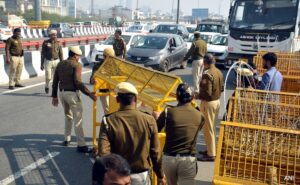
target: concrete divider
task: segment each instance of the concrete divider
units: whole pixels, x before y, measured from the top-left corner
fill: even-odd
[[[30,38],[28,39],[33,38],[31,33],[31,29],[27,28],[26,31],[27,38]]]
[[[23,28],[21,28],[21,37],[24,39],[28,38],[27,37],[25,31],[25,29]]]
[[[41,52],[39,51],[29,51],[24,53],[24,65],[21,77],[21,80],[32,78],[39,76],[44,76],[45,72],[40,70],[41,58]],[[8,86],[9,76],[9,65],[5,63],[5,55],[0,55],[0,84],[7,84]],[[90,64],[90,61],[86,59],[88,58],[92,50],[94,47],[94,45],[84,45],[80,47],[83,53],[82,57],[80,61],[84,67]],[[63,56],[64,60],[68,58],[68,54],[69,50],[66,46],[64,49],[63,47]]]

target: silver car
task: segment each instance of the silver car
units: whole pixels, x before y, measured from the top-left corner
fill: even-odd
[[[161,71],[166,72],[175,67],[180,66],[182,69],[186,66],[182,64],[184,56],[187,52],[187,48],[185,43],[181,36],[173,34],[162,34],[155,33],[147,35],[140,35],[138,40],[132,45],[127,54],[127,60],[137,64],[140,64],[146,67],[152,67],[153,69],[157,69]]]
[[[48,30],[48,34],[51,30],[56,30],[57,32],[57,36],[58,38],[69,37],[74,37],[75,33],[75,30],[67,23],[53,23],[49,26]]]

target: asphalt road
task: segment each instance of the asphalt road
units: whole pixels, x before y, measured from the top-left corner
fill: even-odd
[[[40,77],[24,81],[22,82],[28,87],[9,91],[6,85],[0,85],[0,185],[13,184],[21,185],[26,184],[37,184],[82,185],[91,184],[91,171],[93,159],[92,156],[81,154],[76,152],[76,139],[73,132],[73,139],[70,147],[62,147],[61,142],[63,141],[64,123],[63,111],[60,104],[57,109],[51,105],[51,96],[44,93],[44,78]],[[92,133],[92,101],[82,94],[84,111],[83,116],[83,123],[87,144],[91,145]],[[214,162],[198,162],[197,184],[202,185],[206,185],[211,184],[213,174]],[[188,69],[174,69],[171,73],[181,76],[184,81],[191,84],[192,80],[191,75],[191,68],[189,64]],[[202,132],[198,136],[197,149],[204,149],[205,144],[203,140]],[[90,68],[85,68],[83,76],[83,81],[88,82],[90,74]],[[232,92],[232,85],[229,85],[226,91],[226,99]],[[220,119],[224,113],[224,104],[221,100],[221,110],[219,116]],[[101,114],[97,117],[101,119],[103,110],[100,110]],[[217,130],[219,127],[219,120],[217,124]],[[90,89],[93,87],[87,85]],[[226,74],[226,70],[222,71]]]

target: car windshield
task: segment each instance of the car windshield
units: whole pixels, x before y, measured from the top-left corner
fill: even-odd
[[[168,33],[177,34],[177,25],[158,25],[153,31],[153,32],[160,33]]]
[[[50,27],[53,28],[59,28],[60,26],[60,24],[51,24]]]
[[[165,48],[166,45],[168,40],[168,37],[162,37],[147,35],[149,36],[141,36],[138,41],[134,43],[133,48],[139,48],[156,49],[161,49]]]
[[[211,44],[214,45],[227,45],[227,37],[225,36],[217,36],[212,42]]]
[[[114,36],[112,35],[108,37],[103,43],[105,45],[113,45],[114,41]],[[123,38],[126,44],[128,44],[130,40],[131,36],[129,35],[122,35],[121,37]]]
[[[5,25],[1,24],[0,23],[0,28],[7,28]]]
[[[209,32],[222,33],[222,25],[208,24],[207,24],[201,23],[203,24],[199,24],[196,29],[197,31],[204,32]]]
[[[250,1],[242,0],[236,2],[233,10],[233,14],[231,16],[230,22],[230,26],[233,28],[243,29],[262,30],[268,29],[272,30],[277,29],[281,30],[285,29],[289,29],[295,26],[296,22],[298,7],[298,0],[270,0]]]
[[[190,33],[194,33],[195,32],[195,28],[193,27],[187,27],[188,32]]]
[[[143,26],[130,26],[128,29],[129,32],[139,31],[142,30]]]

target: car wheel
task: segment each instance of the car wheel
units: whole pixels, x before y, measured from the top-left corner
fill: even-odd
[[[168,72],[169,70],[169,65],[167,60],[165,60],[161,62],[160,65],[160,71],[164,72]]]

